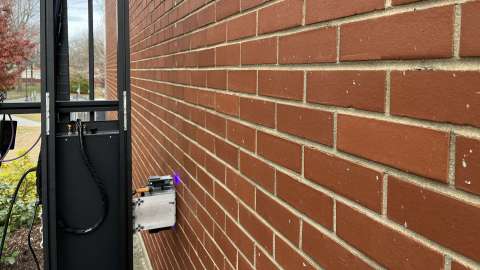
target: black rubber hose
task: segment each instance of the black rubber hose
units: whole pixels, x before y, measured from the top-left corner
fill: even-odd
[[[10,203],[9,209],[3,230],[3,233],[2,238],[0,244],[0,260],[1,260],[3,253],[4,246],[8,230],[8,228],[13,209],[14,206],[18,196],[19,190],[23,182],[26,178],[29,173],[35,172],[37,168],[35,167],[26,171],[22,176],[18,182]]]
[[[39,205],[40,205],[40,201],[37,201],[35,205],[34,211],[29,229],[28,236],[28,246],[36,265],[37,269],[40,270],[41,270],[39,262],[34,250],[33,247],[31,240],[31,236],[33,228],[38,211]]]
[[[101,197],[102,213],[99,219],[91,226],[87,228],[75,228],[67,225],[61,220],[59,220],[59,227],[64,231],[68,233],[79,235],[83,235],[88,234],[97,230],[102,224],[105,220],[108,213],[109,206],[108,201],[108,197],[105,186],[102,180],[98,175],[95,169],[91,163],[89,158],[87,154],[86,147],[84,140],[83,129],[81,120],[77,120],[76,124],[77,128],[78,135],[81,155],[84,163],[88,170],[98,190]]]

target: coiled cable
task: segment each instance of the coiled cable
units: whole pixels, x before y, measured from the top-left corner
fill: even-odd
[[[108,196],[104,185],[104,181],[99,177],[95,169],[91,163],[86,150],[86,146],[84,140],[83,128],[82,123],[79,118],[76,122],[81,155],[84,163],[87,168],[92,179],[98,190],[101,197],[102,213],[98,220],[92,225],[86,228],[76,228],[66,225],[64,221],[60,219],[58,223],[59,226],[64,232],[77,235],[85,235],[95,231],[100,227],[105,220],[108,213],[109,206],[108,201]]]

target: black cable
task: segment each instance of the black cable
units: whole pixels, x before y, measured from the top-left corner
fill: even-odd
[[[6,221],[3,229],[3,233],[2,238],[0,244],[0,262],[2,257],[3,253],[4,246],[7,234],[9,224],[13,209],[15,203],[19,192],[19,190],[23,182],[26,178],[29,173],[35,172],[37,168],[35,167],[28,170],[24,173],[20,179],[12,196],[12,199],[9,208]]]
[[[83,235],[88,234],[98,229],[102,224],[104,222],[107,215],[109,206],[108,203],[108,196],[102,179],[98,175],[95,169],[91,163],[86,151],[86,146],[84,142],[84,137],[82,124],[81,120],[78,119],[76,123],[79,141],[81,155],[85,165],[87,168],[98,190],[101,197],[102,205],[102,213],[98,221],[91,226],[87,228],[74,228],[65,224],[63,220],[59,220],[58,226],[64,231],[68,233],[79,235]]]
[[[39,262],[32,245],[31,239],[31,235],[37,214],[40,203],[40,201],[37,201],[35,204],[34,212],[33,214],[31,223],[29,228],[28,237],[28,243],[29,249],[35,262],[36,266],[38,270],[41,270]]]

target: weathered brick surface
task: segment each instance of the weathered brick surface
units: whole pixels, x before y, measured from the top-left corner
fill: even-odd
[[[455,162],[456,166],[455,173],[455,184],[457,188],[474,193],[480,194],[480,140],[477,140],[465,137],[457,137],[456,142],[456,157]]]
[[[130,0],[131,48],[133,180],[138,187],[151,175],[178,173],[183,180],[178,189],[178,215],[175,230],[143,235],[154,269],[288,270],[293,269],[480,269],[479,231],[480,213],[480,29],[480,0],[418,0],[181,0]],[[107,97],[115,99],[115,16],[107,16]],[[107,0],[107,13],[115,10],[114,0]]]
[[[340,58],[345,61],[354,60],[363,60],[376,59],[380,60],[389,59],[415,59],[438,58],[447,58],[452,56],[453,32],[453,7],[444,7],[412,12],[347,24],[341,28],[341,37]]]
[[[480,46],[478,46],[480,39],[480,29],[477,27],[480,23],[480,1],[474,1],[462,5],[462,20],[461,37],[460,52],[461,56],[469,57],[480,56]]]

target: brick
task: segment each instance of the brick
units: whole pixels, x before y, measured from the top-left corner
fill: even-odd
[[[257,132],[257,151],[259,155],[289,169],[299,173],[301,169],[302,150],[300,145],[289,141],[282,138],[278,137],[262,132]]]
[[[204,71],[191,71],[191,84],[194,86],[205,87],[206,85],[206,72]]]
[[[455,184],[456,188],[480,195],[480,141],[462,136],[458,136],[456,139],[455,178]]]
[[[208,196],[206,196],[206,203],[205,207],[208,213],[213,217],[214,221],[218,224],[223,228],[224,228],[225,224],[225,212],[223,211],[215,200]]]
[[[206,41],[205,45],[207,46],[216,45],[214,44],[224,43],[226,40],[226,31],[227,31],[226,27],[227,27],[226,23],[222,23],[214,26],[212,26],[206,29]]]
[[[383,174],[373,170],[347,161],[326,153],[309,148],[305,148],[304,158],[305,178],[309,179],[322,186],[336,193],[344,196],[379,213],[381,212],[382,196],[382,184]]]
[[[227,40],[230,41],[238,40],[239,39],[254,36],[256,35],[256,22],[257,18],[256,13],[250,13],[234,19],[227,22]]]
[[[215,198],[219,203],[232,217],[237,218],[238,210],[238,203],[234,196],[227,192],[227,190],[219,184],[215,183]]]
[[[388,269],[441,269],[443,266],[443,255],[430,249],[411,238],[399,232],[385,226],[343,204],[337,202],[337,235]]]
[[[238,224],[233,221],[229,218],[227,218],[226,223],[226,229],[225,231],[234,244],[238,247],[239,250],[252,264],[254,259],[254,241],[250,238],[240,228]]]
[[[216,93],[215,96],[216,111],[233,116],[238,116],[239,114],[240,105],[240,101],[239,97],[235,95]]]
[[[338,137],[337,146],[340,150],[401,169],[402,170],[428,177],[441,182],[446,182],[448,174],[449,134],[434,130],[382,121],[364,118],[360,118],[344,115],[338,115]]]
[[[277,38],[268,38],[264,39],[245,42],[241,43],[241,61],[242,65],[263,64],[273,64],[277,63]]]
[[[300,221],[298,217],[270,197],[272,195],[268,195],[257,189],[256,194],[256,210],[258,214],[295,245],[298,245],[299,241],[300,229]]]
[[[226,133],[226,120],[223,118],[217,115],[209,113],[206,113],[206,128],[217,135],[223,137],[225,137]]]
[[[238,266],[237,270],[254,270],[254,269],[250,263],[243,257],[242,256],[238,256]]]
[[[244,98],[240,98],[240,118],[247,121],[251,122],[255,124],[262,125],[268,127],[275,127],[275,104],[271,102],[261,100]]]
[[[422,0],[392,0],[392,5],[401,5],[411,3],[418,2]]]
[[[273,231],[269,228],[263,223],[251,212],[244,207],[245,206],[240,205],[239,214],[239,219],[240,223],[257,242],[271,254],[272,254],[273,250]]]
[[[477,227],[480,222],[480,206],[468,204],[448,196],[439,194],[435,192],[393,178],[389,178],[388,189],[388,217],[398,223],[434,241],[459,253],[478,261],[480,260],[480,232]]]
[[[236,44],[232,45],[224,46],[216,48],[216,66],[239,66],[240,64],[240,46],[239,44]]]
[[[396,115],[405,116],[439,122],[443,122],[480,127],[480,119],[477,117],[480,113],[480,98],[478,85],[480,85],[480,72],[462,72],[440,71],[414,71],[410,72],[393,72],[391,76],[391,113]]]
[[[242,11],[250,9],[258,6],[262,4],[273,0],[242,0],[241,7]]]
[[[212,70],[207,72],[207,87],[211,88],[222,89],[226,89],[227,83],[227,72],[223,70]]]
[[[251,184],[243,177],[238,174],[232,170],[227,168],[226,184],[229,189],[241,200],[249,206],[254,208],[255,200],[255,187]]]
[[[350,0],[325,0],[321,1],[315,0],[306,0],[306,23],[308,24],[340,18],[372,11],[377,10],[383,9],[386,1],[380,0],[352,1]]]
[[[452,56],[453,20],[453,6],[449,6],[406,13],[342,25],[341,29],[340,56],[341,61],[362,60],[426,59],[435,58],[448,58]]]
[[[337,32],[336,28],[321,28],[323,29],[312,30],[281,37],[279,39],[279,64],[321,63],[328,62],[336,62],[337,58]]]
[[[190,46],[193,50],[194,49],[206,46],[207,41],[207,31],[205,30],[201,30],[191,35],[190,40]]]
[[[260,70],[258,76],[258,91],[260,95],[268,96],[286,99],[298,100],[302,100],[303,96],[304,74],[302,71],[282,71],[264,70]]]
[[[214,137],[210,134],[201,129],[197,129],[196,132],[196,139],[199,144],[207,149],[212,152],[214,151]]]
[[[255,151],[256,139],[256,134],[255,130],[251,128],[236,122],[228,120],[227,123],[227,138],[234,143],[249,150],[253,152]]]
[[[453,261],[451,265],[451,270],[474,270],[472,269],[467,267],[455,261]]]
[[[233,91],[252,94],[256,93],[257,85],[257,71],[251,70],[229,70],[228,73],[228,89]]]
[[[385,101],[385,72],[381,71],[316,71],[307,73],[307,102],[344,107],[377,112],[383,112]]]
[[[279,269],[267,255],[262,251],[258,249],[257,248],[256,255],[256,267],[257,269],[268,270],[275,270]]]
[[[200,230],[202,225],[206,230],[209,234],[213,234],[213,224],[214,226],[213,220],[208,212],[201,207],[198,207],[197,214],[198,219],[200,224],[192,224],[194,226],[192,226],[194,230]],[[198,237],[203,238],[203,232],[198,232],[196,233]],[[206,206],[206,201],[202,204]]]
[[[214,240],[212,239],[208,236],[206,236],[205,239],[204,244],[205,248],[210,255],[215,264],[217,265],[219,269],[224,269],[224,257],[220,250],[215,244]]]
[[[273,168],[262,161],[254,157],[243,152],[240,152],[240,169],[242,173],[267,190],[273,193],[274,187],[274,182],[275,172]]]
[[[219,21],[227,17],[235,14],[240,12],[240,0],[220,0],[215,3],[216,9],[216,20]]]
[[[204,266],[204,269],[207,270],[215,270],[215,266],[213,261],[206,251],[205,247],[202,246],[204,245],[199,244],[197,250],[196,250]]]
[[[213,195],[213,179],[204,172],[204,170],[200,169],[198,169],[197,172],[197,180],[202,187],[208,192],[211,194],[209,195]]]
[[[277,104],[277,127],[279,131],[285,132],[293,135],[311,140],[322,144],[329,145],[333,145],[333,114],[329,112],[298,107],[280,104]]]
[[[304,222],[302,234],[303,236],[302,249],[324,268],[327,269],[373,269],[369,265],[324,234],[308,223]]]
[[[201,188],[200,184],[194,181],[192,181],[188,184],[190,185],[190,189],[195,198],[200,202],[198,203],[204,205],[205,203],[205,193]]]
[[[225,165],[211,156],[207,154],[206,159],[206,168],[208,172],[209,172],[220,181],[224,183],[225,181],[225,169],[226,169]]]
[[[313,270],[316,268],[311,264],[301,255],[280,238],[276,237],[275,240],[275,257],[279,264],[285,269],[298,269]]]
[[[333,200],[324,194],[308,186],[297,181],[285,174],[277,171],[276,179],[277,187],[276,186],[277,196],[295,208],[325,227],[329,229],[333,229]]]
[[[215,152],[218,157],[222,160],[229,164],[234,168],[238,168],[238,163],[239,159],[238,154],[238,148],[235,147],[227,143],[221,139],[215,138]]]
[[[215,5],[212,4],[207,7],[203,9],[196,13],[197,20],[196,20],[198,23],[198,28],[202,27],[215,21]]]
[[[197,93],[197,100],[199,105],[205,107],[210,108],[214,108],[215,100],[215,96],[213,92],[208,91],[198,90]]]
[[[258,13],[258,32],[262,34],[281,30],[301,25],[302,21],[303,13],[303,0],[284,0],[284,1],[262,9]]]
[[[480,31],[478,27],[480,23],[480,1],[473,1],[462,5],[462,15],[461,36],[460,51],[460,55],[464,57],[471,57],[480,56]]]
[[[198,62],[198,66],[201,67],[210,67],[215,65],[215,49],[208,49],[206,50],[199,51],[197,52]]]
[[[220,227],[216,226],[215,225],[214,232],[214,239],[213,239],[218,245],[220,249],[225,255],[225,268],[223,269],[231,269],[229,268],[228,267],[228,263],[232,264],[236,264],[237,258],[237,250],[228,237],[225,232],[222,231]]]

